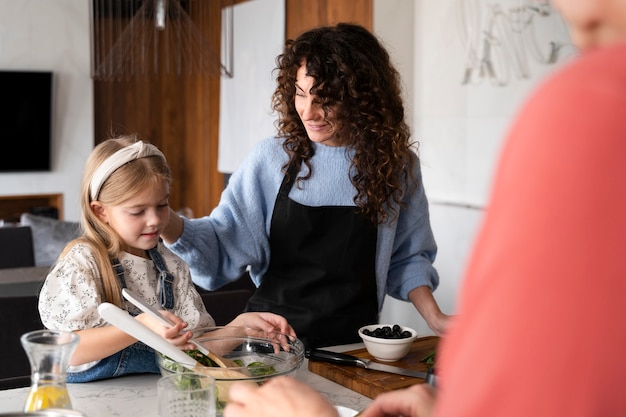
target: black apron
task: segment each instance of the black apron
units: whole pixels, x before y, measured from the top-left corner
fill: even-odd
[[[356,214],[354,206],[331,206],[311,207],[300,204],[290,199],[288,195],[299,169],[298,165],[291,167],[283,180],[276,200],[270,228],[270,264],[258,288],[248,302],[246,311],[270,311],[285,316],[307,348],[361,342],[356,330],[363,325],[378,323],[378,310],[375,265],[377,234],[377,227],[364,217]]]

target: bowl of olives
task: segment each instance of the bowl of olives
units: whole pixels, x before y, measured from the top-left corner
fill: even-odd
[[[417,337],[417,333],[414,329],[396,324],[374,324],[361,327],[357,332],[363,341],[368,353],[376,359],[380,361],[388,362],[400,360],[407,355],[413,343]]]

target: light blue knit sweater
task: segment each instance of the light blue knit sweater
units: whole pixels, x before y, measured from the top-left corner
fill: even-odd
[[[274,204],[283,176],[281,168],[288,158],[282,148],[280,139],[268,138],[259,143],[246,158],[238,169],[231,177],[218,205],[209,216],[196,219],[184,219],[184,231],[180,238],[168,247],[189,263],[194,282],[205,289],[215,289],[241,276],[249,265],[252,280],[259,285],[270,261],[269,235]],[[376,268],[379,308],[382,308],[385,293],[400,300],[407,300],[409,291],[419,286],[427,286],[434,290],[439,284],[438,273],[432,265],[436,255],[437,248],[430,226],[428,204],[423,188],[419,163],[415,163],[414,175],[418,178],[419,187],[416,192],[405,198],[408,207],[401,211],[397,221],[380,225],[378,231]],[[349,179],[348,173],[350,160],[345,148],[315,144],[315,155],[312,159],[313,174],[299,190],[295,183],[289,195],[291,199],[307,206],[322,206],[329,205],[354,206],[353,198],[356,192]]]

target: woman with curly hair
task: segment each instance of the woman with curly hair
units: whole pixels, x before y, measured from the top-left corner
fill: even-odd
[[[247,304],[247,311],[271,311],[285,316],[308,347],[318,347],[360,341],[356,331],[360,326],[376,323],[386,294],[401,300],[410,300],[436,334],[443,334],[449,317],[442,313],[432,295],[440,279],[433,265],[437,248],[429,222],[428,204],[421,179],[419,161],[412,147],[409,128],[405,122],[399,74],[392,64],[387,51],[370,32],[358,25],[339,24],[332,26],[315,28],[286,43],[284,50],[277,58],[277,87],[272,98],[278,134],[259,143],[232,176],[217,208],[209,216],[191,220],[174,215],[163,235],[166,245],[190,264],[194,281],[203,288],[214,289],[238,278],[248,269],[257,289]]]

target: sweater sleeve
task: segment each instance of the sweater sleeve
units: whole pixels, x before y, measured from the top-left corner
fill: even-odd
[[[222,194],[219,204],[209,216],[195,219],[184,219],[184,232],[177,241],[167,246],[189,264],[194,282],[205,289],[213,290],[239,278],[249,266],[251,276],[257,287],[261,276],[268,267],[270,257],[269,240],[269,227],[276,196],[282,177],[280,166],[284,158],[280,147],[275,138],[264,140],[248,155],[239,168],[231,177],[228,185]]]
[[[409,291],[421,286],[428,286],[432,291],[436,289],[439,283],[439,275],[433,265],[437,252],[437,245],[430,225],[429,208],[422,180],[419,158],[415,160],[413,173],[416,183],[413,191],[408,193],[404,201],[408,205],[399,211],[397,225],[379,227],[380,242],[379,247],[379,258],[380,266],[388,269],[387,276],[386,291],[390,296],[402,300],[407,300]],[[388,265],[385,265],[385,251],[390,251],[390,259]]]

